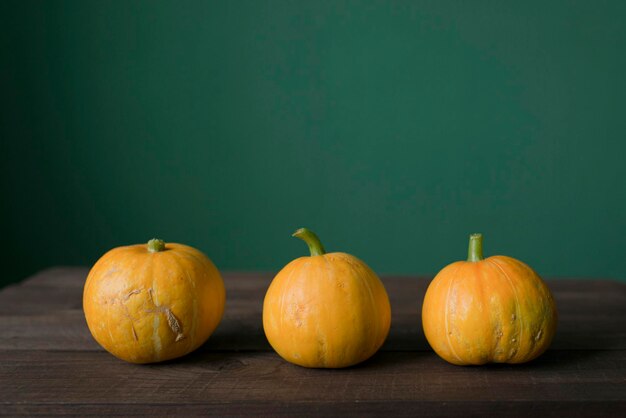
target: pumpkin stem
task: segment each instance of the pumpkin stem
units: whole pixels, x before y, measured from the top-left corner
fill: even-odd
[[[149,240],[147,244],[148,251],[152,253],[159,252],[163,251],[165,248],[165,243],[163,240],[154,238],[150,240]]]
[[[293,233],[291,236],[299,238],[306,242],[309,248],[311,256],[325,255],[325,251],[323,246],[316,234],[310,230],[306,228],[300,228]]]
[[[467,262],[475,262],[480,261],[484,259],[483,255],[483,251],[482,242],[483,238],[482,234],[478,233],[473,233],[475,234],[471,234],[469,240],[468,257]]]

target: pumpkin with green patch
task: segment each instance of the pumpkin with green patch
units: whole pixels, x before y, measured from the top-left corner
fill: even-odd
[[[225,302],[225,291],[221,275],[213,263],[201,252],[189,246],[153,239],[146,244],[126,246],[113,249],[99,259],[89,273],[84,287],[83,306],[86,320],[92,335],[101,346],[116,357],[132,363],[151,363],[173,359],[191,352],[204,343],[216,328],[222,318]]]
[[[506,256],[494,256],[483,259],[481,234],[472,234],[470,238],[468,260],[455,262],[442,269],[428,287],[422,309],[422,321],[426,338],[436,353],[446,361],[459,365],[479,365],[487,363],[523,363],[538,357],[549,347],[557,326],[557,312],[554,300],[547,286],[534,270],[520,261]]]

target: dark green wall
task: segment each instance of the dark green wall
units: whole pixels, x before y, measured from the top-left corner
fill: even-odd
[[[105,251],[118,245],[142,242],[155,236],[196,246],[207,253],[222,270],[277,270],[294,257],[305,254],[307,248],[289,235],[298,226],[308,226],[317,231],[328,249],[355,253],[379,272],[432,274],[449,262],[465,257],[467,234],[479,231],[486,235],[486,254],[504,253],[525,260],[545,276],[609,277],[626,280],[626,167],[626,2],[584,1],[349,1],[211,1],[79,1],[3,1],[0,7],[1,162],[3,283],[18,280],[46,266],[62,264],[91,264]]]

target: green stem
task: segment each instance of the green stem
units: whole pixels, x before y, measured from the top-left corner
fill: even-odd
[[[471,234],[469,240],[468,257],[467,262],[476,262],[480,261],[484,259],[483,254],[483,249],[482,242],[483,238],[482,234],[478,233],[473,233],[475,234]]]
[[[149,240],[147,244],[148,251],[152,253],[159,252],[163,251],[165,248],[165,243],[163,240],[154,238],[150,240]]]
[[[325,255],[325,251],[323,246],[316,234],[310,230],[306,228],[300,228],[293,233],[292,236],[299,238],[306,242],[309,248],[311,256]]]

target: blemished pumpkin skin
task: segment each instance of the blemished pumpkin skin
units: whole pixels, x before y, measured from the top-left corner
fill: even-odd
[[[153,363],[177,358],[189,353],[204,343],[216,328],[222,317],[225,304],[225,289],[220,273],[214,265],[202,252],[183,244],[169,243],[154,239],[147,244],[121,247],[110,250],[95,263],[86,280],[83,296],[83,308],[88,326],[94,338],[103,348],[120,359],[134,363]]]
[[[265,296],[263,308],[263,325],[266,336],[271,345],[282,358],[291,363],[310,368],[339,368],[351,366],[370,358],[383,344],[388,334],[391,320],[391,308],[385,288],[379,278],[364,262],[349,254],[338,252],[326,254],[317,236],[303,227],[293,235],[306,241],[311,251],[311,256],[298,258],[284,267],[273,280]]]
[[[494,256],[484,259],[482,255],[482,235],[473,233],[470,237],[468,261],[460,261],[450,264],[440,271],[428,287],[422,309],[423,328],[429,344],[441,358],[455,365],[480,365],[488,363],[523,363],[534,359],[543,353],[549,346],[555,333],[557,324],[557,312],[554,300],[546,284],[529,266],[518,260],[505,256]]]

